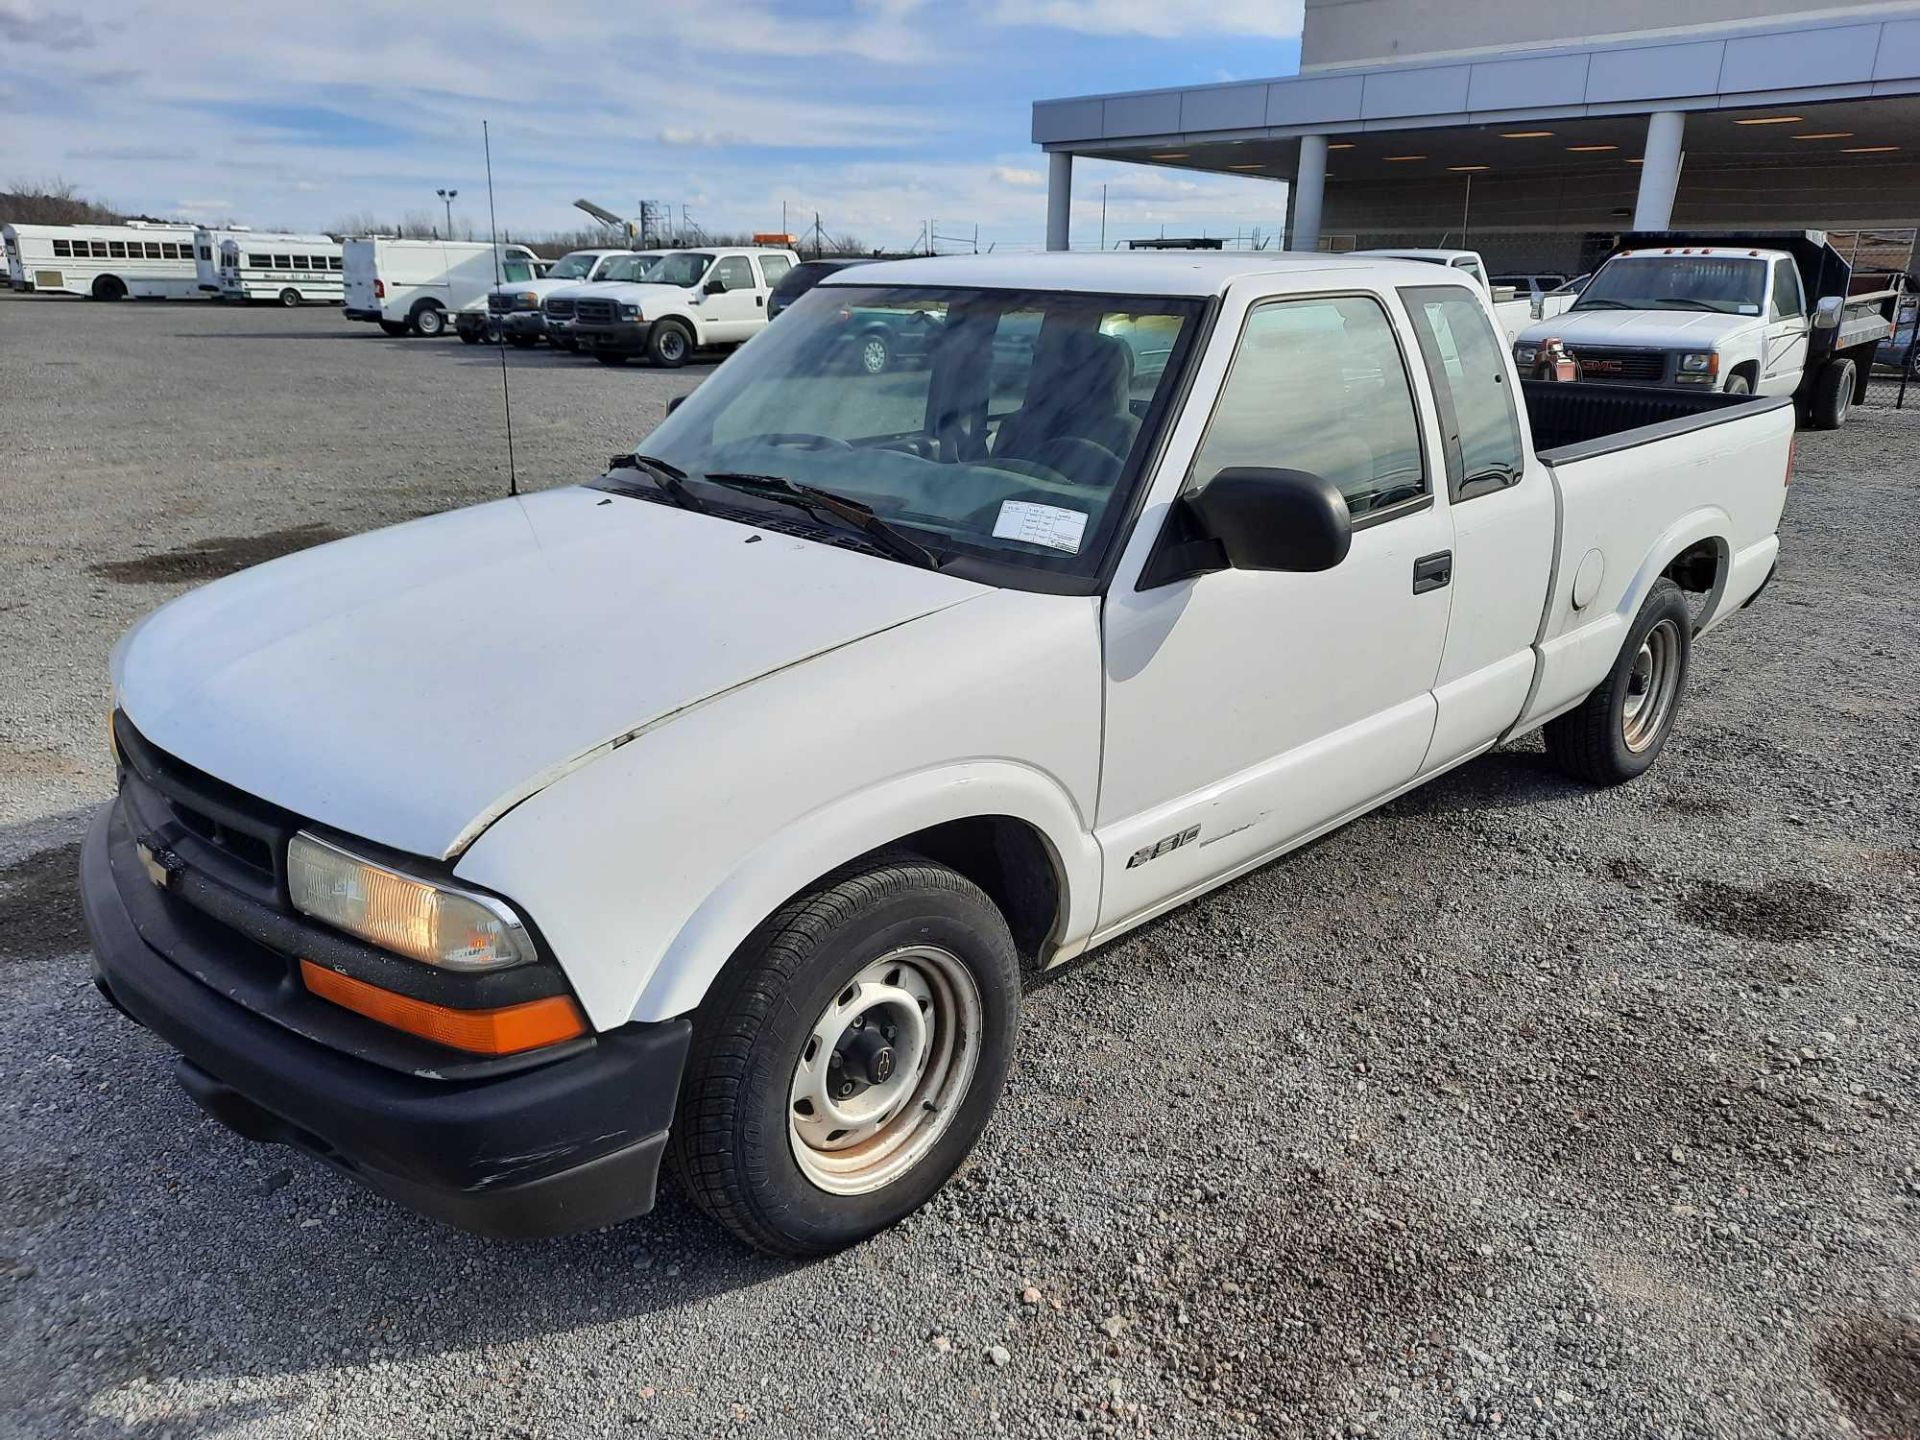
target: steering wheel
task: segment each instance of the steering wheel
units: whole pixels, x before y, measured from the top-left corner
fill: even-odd
[[[850,442],[836,437],[798,432],[773,432],[750,437],[751,443],[783,448],[793,448],[810,451],[841,450],[851,451],[855,448]]]
[[[1041,447],[1035,458],[1037,463],[1067,483],[1080,486],[1101,486],[1113,484],[1123,461],[1098,442],[1081,437],[1067,436],[1054,438]]]

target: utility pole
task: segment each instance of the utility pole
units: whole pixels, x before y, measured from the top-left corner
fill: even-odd
[[[1102,183],[1102,189],[1100,230],[1100,250],[1104,253],[1105,247],[1107,200],[1108,184]]]
[[[451,203],[459,195],[457,189],[441,188],[435,192],[442,201],[445,208],[446,226],[444,238],[448,240],[453,239],[451,221]]]

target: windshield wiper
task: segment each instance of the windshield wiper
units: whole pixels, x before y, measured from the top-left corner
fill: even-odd
[[[799,508],[817,517],[826,514],[863,533],[878,548],[894,558],[927,569],[939,569],[939,562],[933,553],[888,524],[863,503],[782,476],[734,472],[706,472],[703,480]]]
[[[1710,313],[1725,313],[1712,303],[1685,297],[1667,297],[1655,302],[1656,308],[1671,308],[1702,311]]]
[[[686,472],[668,462],[636,452],[615,455],[609,462],[608,471],[625,468],[641,470],[654,480],[655,484],[670,500],[681,508],[697,512],[705,512],[706,506],[686,486]]]
[[[1629,303],[1603,297],[1592,299],[1582,299],[1576,302],[1570,309],[1616,308],[1621,309],[1631,309],[1635,307]]]

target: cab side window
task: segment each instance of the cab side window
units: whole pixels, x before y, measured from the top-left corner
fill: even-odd
[[[1456,288],[1420,287],[1401,290],[1434,389],[1446,438],[1450,493],[1457,502],[1507,487],[1521,480],[1524,463],[1518,413],[1507,374],[1505,351],[1477,294]]]
[[[1803,314],[1803,309],[1797,272],[1793,264],[1779,261],[1774,267],[1771,300],[1772,319],[1796,318]]]
[[[1388,317],[1378,301],[1365,296],[1330,296],[1262,303],[1249,312],[1225,384],[1196,457],[1189,483],[1199,489],[1224,468],[1250,466],[1299,470],[1319,475],[1340,489],[1356,522],[1428,495],[1428,484],[1408,372]]]
[[[715,264],[710,281],[717,281],[724,291],[749,290],[756,287],[750,263],[745,256],[725,256]]]
[[[777,285],[790,269],[791,264],[786,257],[777,255],[764,255],[758,258],[766,286],[771,287]]]

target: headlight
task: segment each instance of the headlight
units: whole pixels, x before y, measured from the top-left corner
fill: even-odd
[[[639,321],[643,319],[641,305],[622,302],[619,306],[619,314],[622,319],[632,321]]]
[[[1717,371],[1717,355],[1711,352],[1683,354],[1680,358],[1680,370],[1685,373],[1712,374]]]
[[[533,292],[521,292],[514,297],[517,308],[536,309],[540,308],[540,298],[538,294]]]
[[[293,905],[300,912],[392,952],[445,969],[461,971],[493,970],[534,960],[534,948],[518,916],[499,899],[426,881],[359,857],[331,843],[301,831],[288,847],[288,881]]]
[[[1514,356],[1517,365],[1522,368],[1531,367],[1537,362],[1538,354],[1537,347],[1527,346],[1522,346],[1515,349]]]

